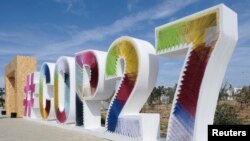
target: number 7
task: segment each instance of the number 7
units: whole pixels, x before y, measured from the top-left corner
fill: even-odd
[[[220,87],[229,61],[235,46],[238,38],[237,21],[237,14],[222,4],[214,7],[165,25],[156,28],[156,44],[157,52],[160,56],[169,57],[176,57],[186,54],[186,58],[175,94],[168,127],[167,140],[172,141],[207,141],[207,128],[208,124],[213,124],[213,120]]]

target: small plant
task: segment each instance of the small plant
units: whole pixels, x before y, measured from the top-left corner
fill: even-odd
[[[240,124],[241,122],[237,115],[235,107],[234,107],[231,105],[226,104],[222,104],[217,107],[214,120],[214,124],[217,125],[233,125]]]

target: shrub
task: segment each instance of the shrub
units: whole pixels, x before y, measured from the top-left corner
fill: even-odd
[[[232,106],[227,104],[222,104],[217,107],[214,120],[214,124],[217,125],[234,125],[239,124],[241,123],[239,117],[238,119],[238,115],[237,115],[235,107]]]

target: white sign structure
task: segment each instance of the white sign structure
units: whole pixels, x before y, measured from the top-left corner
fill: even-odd
[[[226,70],[228,64],[238,39],[237,20],[237,14],[230,9],[223,5],[220,5],[203,11],[181,19],[156,28],[156,40],[157,38],[156,46],[158,54],[165,57],[177,57],[181,55],[186,55],[185,61],[174,98],[172,109],[168,126],[167,141],[206,141],[207,139],[206,133],[207,133],[208,124],[213,124],[214,115],[219,92]]]
[[[42,115],[46,111],[45,100],[50,100],[50,108],[54,108],[56,117],[58,124],[52,121],[42,121],[42,123],[78,130],[94,135],[113,140],[161,140],[159,137],[160,117],[158,113],[154,114],[148,114],[140,113],[141,109],[146,102],[155,85],[158,72],[158,56],[173,58],[186,55],[186,57],[179,80],[174,99],[168,126],[166,141],[207,141],[207,130],[208,124],[213,124],[213,120],[219,92],[226,70],[228,64],[238,39],[238,31],[237,14],[225,5],[221,4],[216,6],[175,21],[158,27],[155,29],[156,45],[156,49],[149,42],[131,37],[125,36],[116,39],[111,45],[107,53],[95,50],[84,50],[75,54],[75,58],[62,56],[57,60],[56,64],[45,63],[42,67],[40,81],[40,108]],[[29,94],[30,89],[35,92],[34,99],[34,105],[24,102],[25,107],[32,105],[34,110],[38,108],[37,102],[38,98],[37,91],[38,87],[33,87],[33,81],[38,86],[36,77],[27,77],[27,83],[25,87],[26,94]],[[101,127],[101,118],[100,114],[101,100],[111,99],[111,102],[107,113],[105,127]],[[39,122],[42,118],[38,115],[33,117]],[[41,117],[46,120],[49,112]],[[75,126],[66,126],[71,123],[75,124]],[[53,89],[53,94],[47,91]],[[30,100],[26,95],[26,100]]]
[[[55,64],[53,63],[49,63],[45,62],[47,63],[42,64],[40,72],[39,89],[39,103],[41,116],[43,120],[51,120],[57,118],[55,117],[54,102],[54,76]]]

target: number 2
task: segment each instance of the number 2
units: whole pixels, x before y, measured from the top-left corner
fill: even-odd
[[[118,80],[119,82],[116,88],[115,93],[111,101],[110,106],[108,110],[106,122],[106,126],[107,130],[111,132],[145,140],[146,139],[153,139],[157,138],[158,134],[159,122],[159,114],[139,114],[140,111],[150,94],[155,84],[158,71],[158,61],[155,55],[155,51],[152,45],[148,42],[130,37],[121,37],[114,41],[109,49],[106,61],[106,78],[110,80]]]

